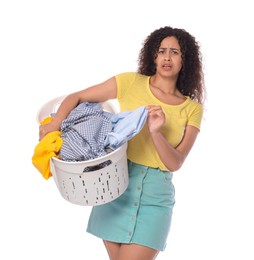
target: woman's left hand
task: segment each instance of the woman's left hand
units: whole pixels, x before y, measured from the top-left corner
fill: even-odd
[[[148,127],[150,133],[159,132],[160,128],[165,124],[166,120],[165,115],[161,107],[162,106],[151,105],[150,106],[146,106],[146,108],[148,111],[148,117],[147,121]]]

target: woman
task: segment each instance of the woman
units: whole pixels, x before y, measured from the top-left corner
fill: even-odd
[[[194,37],[184,30],[167,26],[158,29],[151,33],[146,39],[139,55],[138,71],[119,74],[101,83],[67,96],[60,106],[55,117],[50,124],[40,126],[40,140],[49,132],[60,129],[61,123],[78,104],[85,101],[92,102],[101,102],[112,99],[118,99],[121,111],[129,111],[145,105],[148,111],[147,122],[141,131],[129,141],[127,151],[129,175],[129,185],[125,193],[114,201],[93,208],[89,220],[87,231],[103,239],[106,248],[111,260],[146,260],[155,259],[159,252],[165,249],[168,234],[170,227],[173,207],[175,202],[174,197],[174,187],[172,183],[173,172],[179,170],[193,146],[199,132],[203,113],[203,103],[204,90],[202,66],[199,46]]]

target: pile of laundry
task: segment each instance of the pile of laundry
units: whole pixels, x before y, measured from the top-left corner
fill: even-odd
[[[52,175],[49,168],[49,162],[51,157],[54,156],[65,161],[84,161],[98,158],[107,154],[121,146],[141,131],[147,119],[148,112],[144,106],[142,106],[132,111],[122,112],[114,114],[103,110],[101,103],[95,103],[83,102],[71,111],[67,118],[62,122],[60,130],[48,134],[39,142],[35,148],[33,157],[32,158],[33,165],[42,173],[43,177],[47,179]],[[54,115],[54,113],[40,123],[46,123],[50,121]],[[105,167],[108,162],[104,162],[102,165],[98,165],[96,169],[91,169],[88,171]]]

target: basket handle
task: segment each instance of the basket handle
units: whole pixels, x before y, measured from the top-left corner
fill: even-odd
[[[107,161],[94,165],[85,167],[83,170],[83,173],[88,172],[100,170],[112,164],[112,161],[111,160],[107,160]]]

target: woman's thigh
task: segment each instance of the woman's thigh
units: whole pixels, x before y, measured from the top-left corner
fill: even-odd
[[[103,240],[105,246],[108,254],[111,260],[116,260],[120,249],[121,244],[119,243]]]
[[[103,241],[108,253],[110,260],[141,260],[139,259],[146,260],[154,260],[158,254],[160,252],[156,250],[148,247],[136,244],[123,244],[107,241]]]
[[[158,254],[160,252],[156,250],[148,247],[136,244],[122,244],[119,251],[117,258],[117,260],[154,260]]]

